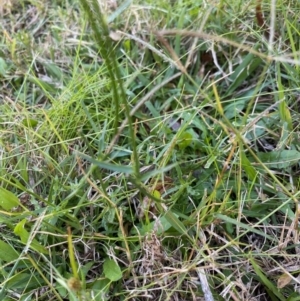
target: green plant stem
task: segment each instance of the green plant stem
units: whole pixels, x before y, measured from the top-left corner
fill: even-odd
[[[120,101],[124,104],[126,119],[128,120],[129,134],[131,139],[131,143],[133,154],[134,167],[134,171],[136,178],[139,178],[140,173],[139,162],[136,145],[135,138],[134,128],[132,123],[132,119],[130,113],[130,108],[128,104],[118,64],[113,44],[111,39],[109,36],[109,29],[98,3],[96,0],[93,0],[89,2],[86,0],[81,0],[81,3],[85,11],[89,18],[92,28],[94,32],[95,38],[99,46],[101,55],[105,61],[111,80],[113,94],[113,98],[115,103],[116,115],[115,114],[114,130],[116,135],[118,128]]]

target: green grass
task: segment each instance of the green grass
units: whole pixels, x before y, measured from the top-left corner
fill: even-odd
[[[35,1],[8,1],[2,8],[0,60],[1,91],[0,96],[0,219],[1,223],[0,256],[0,298],[5,301],[20,300],[207,300],[300,300],[298,202],[300,190],[299,108],[299,2],[278,0],[275,7],[266,1],[262,5],[267,23],[276,38],[271,45],[255,21],[255,1],[98,1],[75,0]]]

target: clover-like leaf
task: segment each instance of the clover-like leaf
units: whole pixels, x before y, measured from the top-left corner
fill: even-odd
[[[106,259],[103,266],[104,273],[105,277],[112,281],[117,281],[122,278],[122,272],[119,266],[114,260],[110,259]]]

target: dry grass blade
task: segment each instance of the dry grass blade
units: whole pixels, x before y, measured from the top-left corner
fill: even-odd
[[[290,59],[289,56],[295,56],[295,53],[291,53],[290,55],[280,56],[267,55],[262,52],[257,51],[255,50],[251,47],[241,44],[232,40],[215,35],[209,34],[202,32],[191,31],[185,30],[170,29],[166,30],[163,30],[154,32],[154,34],[162,36],[171,35],[169,36],[180,35],[188,37],[197,37],[201,39],[219,42],[222,43],[233,46],[246,52],[251,53],[267,61],[268,62],[273,61],[284,62],[292,64],[300,65],[300,60],[298,60]],[[298,54],[299,56],[299,51]]]
[[[200,281],[202,290],[204,295],[205,301],[214,301],[214,299],[211,292],[207,279],[205,269],[201,268],[198,268],[197,271],[198,276]]]

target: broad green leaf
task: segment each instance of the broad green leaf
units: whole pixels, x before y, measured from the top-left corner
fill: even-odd
[[[110,259],[106,259],[103,265],[103,269],[105,277],[112,281],[117,281],[122,278],[122,272],[119,266],[114,260]]]
[[[300,161],[300,152],[296,150],[284,150],[280,151],[274,151],[266,153],[264,153],[260,152],[256,154],[259,159],[269,168],[284,169],[292,166],[296,164]]]
[[[284,101],[282,101],[279,105],[279,109],[280,117],[282,121],[287,123],[289,132],[290,131],[292,131],[293,127],[293,120],[291,115],[290,110],[286,102]]]
[[[35,119],[27,118],[23,120],[22,123],[24,125],[27,127],[34,128],[38,123],[39,122]]]
[[[29,232],[24,228],[24,227],[26,223],[26,219],[24,219],[18,223],[15,227],[14,229],[14,233],[20,237],[22,243],[27,244],[30,236]],[[44,254],[49,254],[49,253],[46,248],[39,243],[36,239],[33,239],[30,243],[30,247],[34,250]]]
[[[44,281],[42,281],[41,277],[37,277],[37,273],[35,276],[32,271],[27,273],[23,272],[19,272],[14,275],[6,282],[8,290],[9,289],[22,289],[26,288],[29,292],[30,289],[35,289],[40,286],[44,285]],[[26,299],[29,300],[33,300],[31,299]]]
[[[90,271],[92,267],[95,264],[93,263],[95,262],[91,261],[86,264],[82,266],[81,265],[80,271],[82,277],[83,275],[83,279],[86,279],[86,277]]]
[[[124,41],[123,44],[124,47],[127,52],[129,52],[131,48],[131,41],[132,40],[128,39]]]
[[[0,57],[0,74],[1,76],[5,76],[6,72],[8,68],[8,67],[4,59]]]
[[[161,194],[158,190],[154,190],[152,193],[154,197],[160,199],[161,198]]]
[[[184,149],[189,146],[191,145],[193,138],[192,134],[188,132],[183,132],[179,137],[177,141],[178,142],[176,142],[180,149]]]
[[[253,91],[251,90],[247,92],[240,98],[242,99],[235,99],[230,102],[224,106],[225,115],[228,120],[229,118],[229,120],[238,116],[242,110],[246,107],[248,101],[249,102],[253,97]]]
[[[288,301],[300,301],[300,296],[298,292],[296,292],[292,293],[291,295],[289,295],[288,299],[285,300]]]
[[[250,162],[242,148],[241,149],[240,153],[241,157],[241,164],[246,173],[248,177],[251,181],[255,181],[257,173],[257,172]]]
[[[28,233],[24,228],[25,222],[26,224],[26,219],[24,219],[18,223],[15,227],[14,229],[14,233],[19,236],[20,236],[21,240],[22,241],[26,239],[24,236],[27,234],[23,234],[27,232]]]
[[[30,284],[34,277],[29,273],[19,273],[11,277],[7,282],[7,288],[12,289],[18,289],[23,288],[27,286]]]
[[[0,241],[0,259],[6,262],[11,262],[18,259],[19,255],[18,253],[12,246],[1,240]]]
[[[15,207],[21,204],[18,198],[11,192],[1,187],[0,188],[0,205],[3,209],[8,210],[10,210]]]
[[[102,278],[102,279],[97,280],[93,283],[92,290],[95,294],[95,299],[92,300],[96,301],[105,301],[109,300],[109,294],[108,294],[111,282],[110,280],[106,278]]]

